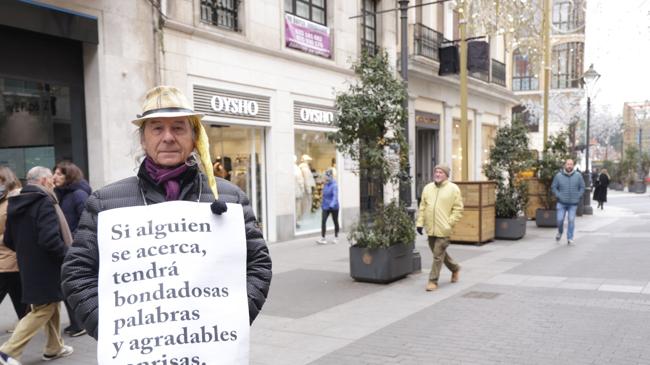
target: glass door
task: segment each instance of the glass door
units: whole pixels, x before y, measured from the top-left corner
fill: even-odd
[[[266,218],[265,183],[266,179],[265,162],[265,128],[230,125],[211,125],[207,130],[210,143],[211,154],[215,175],[230,181],[244,191],[249,198],[259,224],[263,231]]]

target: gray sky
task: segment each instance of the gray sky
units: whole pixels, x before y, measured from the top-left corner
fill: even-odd
[[[588,0],[586,21],[585,70],[593,63],[596,70],[602,75],[597,84],[597,96],[593,99],[593,104],[608,104],[613,112],[622,113],[623,102],[650,100],[650,0]]]

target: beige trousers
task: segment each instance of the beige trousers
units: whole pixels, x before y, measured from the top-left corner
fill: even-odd
[[[43,327],[47,338],[44,354],[52,355],[58,353],[62,348],[64,343],[60,335],[60,302],[39,305],[31,305],[31,311],[19,321],[10,339],[0,347],[1,351],[15,358],[20,358],[24,349],[27,344],[38,332]]]
[[[451,272],[455,272],[460,269],[460,265],[452,259],[446,250],[450,243],[448,237],[439,237],[429,236],[428,239],[429,246],[433,255],[433,263],[429,277],[429,281],[437,283],[442,265],[443,263]]]

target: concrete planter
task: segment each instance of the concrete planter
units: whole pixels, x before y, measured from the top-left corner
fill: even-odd
[[[495,235],[496,239],[518,240],[524,237],[526,232],[526,227],[527,219],[524,215],[524,217],[510,218],[496,218]]]
[[[624,185],[620,183],[610,183],[608,187],[611,190],[619,191],[623,191],[624,189]]]
[[[537,227],[557,227],[557,215],[556,210],[552,210],[538,209],[536,212],[536,223]]]
[[[637,182],[633,184],[630,184],[628,187],[628,192],[633,193],[643,194],[646,192],[647,188],[644,182]]]
[[[364,282],[381,283],[389,283],[402,278],[413,272],[413,243],[409,244],[398,244],[390,246],[386,248],[366,248],[355,246],[350,246],[350,274],[353,279]]]

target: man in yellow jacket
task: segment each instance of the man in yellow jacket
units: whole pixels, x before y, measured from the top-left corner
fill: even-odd
[[[434,169],[434,182],[427,184],[423,190],[416,225],[418,234],[423,235],[423,226],[428,237],[428,242],[434,258],[426,290],[431,291],[436,290],[438,286],[438,279],[443,262],[452,273],[451,282],[456,283],[459,278],[460,265],[453,260],[446,251],[451,233],[454,226],[461,218],[463,209],[463,204],[460,190],[456,184],[448,181],[450,169],[447,165],[437,165]]]

